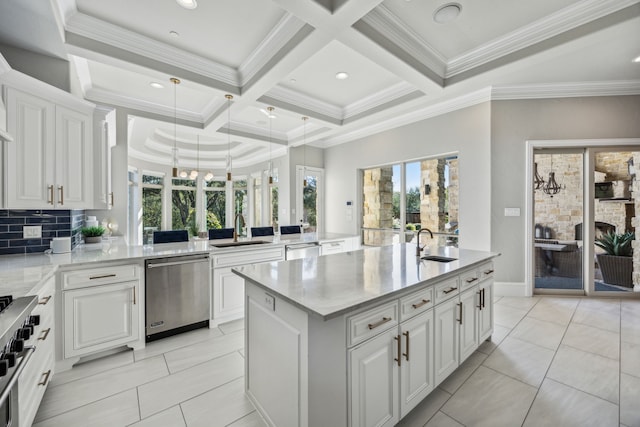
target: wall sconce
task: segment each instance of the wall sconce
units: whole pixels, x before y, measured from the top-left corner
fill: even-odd
[[[429,195],[431,191],[431,187],[430,184],[426,184],[424,187],[424,191],[425,195]]]

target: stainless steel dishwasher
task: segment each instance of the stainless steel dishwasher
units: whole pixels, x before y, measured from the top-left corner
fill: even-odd
[[[210,267],[208,254],[201,254],[151,259],[145,261],[146,341],[151,341],[168,336],[198,328],[208,326],[210,315]]]
[[[307,242],[303,243],[297,243],[289,244],[285,245],[285,259],[287,260],[300,259],[314,257],[318,257],[320,254],[320,247],[318,242]]]

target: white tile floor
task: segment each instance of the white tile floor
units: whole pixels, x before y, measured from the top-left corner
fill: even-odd
[[[640,427],[640,301],[550,297],[519,298],[505,297],[495,299],[495,329],[491,342],[484,342],[477,351],[399,424],[403,426],[525,426]],[[227,426],[240,427],[261,427],[265,424],[244,395],[243,360],[243,321],[236,321],[211,329],[202,329],[149,344],[142,352],[127,351],[80,365],[67,372],[56,375],[46,393],[36,419],[35,427],[53,426],[203,427]]]

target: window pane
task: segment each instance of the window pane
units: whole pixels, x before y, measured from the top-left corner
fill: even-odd
[[[163,177],[156,176],[150,175],[143,175],[142,179],[142,183],[144,184],[148,184],[163,185]]]
[[[261,195],[262,189],[261,182],[262,184],[262,179],[258,177],[254,179],[253,198],[254,225],[255,226],[262,226],[262,199]]]
[[[411,241],[415,231],[420,229],[421,225],[421,196],[420,192],[421,170],[421,162],[407,163],[404,171],[406,172],[404,198],[405,196],[405,219],[406,223],[405,228],[408,232],[405,237],[405,241]]]
[[[270,193],[271,195],[271,209],[270,213],[271,213],[270,223],[277,229],[278,225],[278,187],[274,185],[271,189]]]
[[[195,191],[189,190],[172,190],[172,230],[188,229],[192,235],[197,234],[197,227],[195,223]]]
[[[203,185],[207,188],[218,188],[222,189],[226,188],[226,181],[208,181],[210,182],[205,181]]]
[[[363,170],[363,215],[364,245],[387,245],[398,241],[397,232],[393,232],[394,226],[399,229],[400,213],[400,166],[396,165]]]
[[[318,195],[317,190],[317,176],[311,175],[305,176],[307,184],[303,190],[303,221],[309,224],[309,228],[304,229],[314,233],[317,229],[317,199]]]
[[[162,190],[153,188],[142,188],[142,215],[143,237],[143,243],[148,244],[152,243],[152,239],[153,231],[157,231],[161,230],[162,202]]]
[[[205,204],[207,212],[207,229],[218,228],[222,228],[226,222],[226,210],[225,206],[226,200],[226,195],[225,191],[205,191]]]
[[[196,182],[195,180],[185,179],[174,179],[172,180],[173,186],[179,186],[196,187]]]

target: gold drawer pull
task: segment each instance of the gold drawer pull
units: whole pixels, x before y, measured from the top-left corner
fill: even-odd
[[[383,317],[382,320],[379,321],[375,323],[370,323],[368,324],[368,328],[371,330],[380,326],[383,324],[388,322],[392,320],[392,318],[388,317]]]
[[[492,269],[484,271],[484,274],[487,275],[491,274],[495,271]]]
[[[426,299],[422,299],[420,303],[412,304],[412,307],[415,309],[419,308],[430,302],[430,300]]]
[[[401,339],[400,335],[398,335],[393,339],[397,341],[397,351],[398,357],[393,359],[398,363],[399,368],[401,365],[401,358],[402,360],[401,353]]]
[[[54,194],[54,187],[55,186],[51,185],[47,187],[47,188],[49,192],[49,198],[47,202],[48,203],[52,205],[54,205],[54,200],[53,202]]]
[[[106,278],[112,277],[116,277],[118,275],[114,274],[103,274],[105,275],[90,276],[89,278],[90,280]]]
[[[459,289],[456,287],[452,287],[447,290],[444,290],[443,292],[444,294],[448,294],[452,292],[453,291]]]
[[[474,278],[466,279],[466,280],[467,283],[471,283],[479,279],[476,277],[472,277]]]
[[[37,339],[39,340],[46,340],[47,337],[51,330],[51,328],[47,328],[47,329],[42,331],[43,333],[43,335],[42,336]]]
[[[406,353],[403,353],[406,359],[406,361],[409,361],[409,331],[407,331],[403,332],[403,334],[406,338]]]
[[[37,384],[40,386],[46,386],[46,383],[47,385],[51,373],[51,369],[48,370],[48,371],[42,374],[44,377],[44,379],[40,382]]]
[[[459,314],[460,318],[458,319],[457,319],[462,326],[463,320],[463,303],[461,302],[457,304],[455,304],[459,306]]]
[[[40,305],[46,305],[48,303],[52,296],[50,294],[49,296],[45,297],[40,301],[37,303]]]
[[[60,195],[60,205],[64,205],[64,186],[59,186],[58,188]]]

